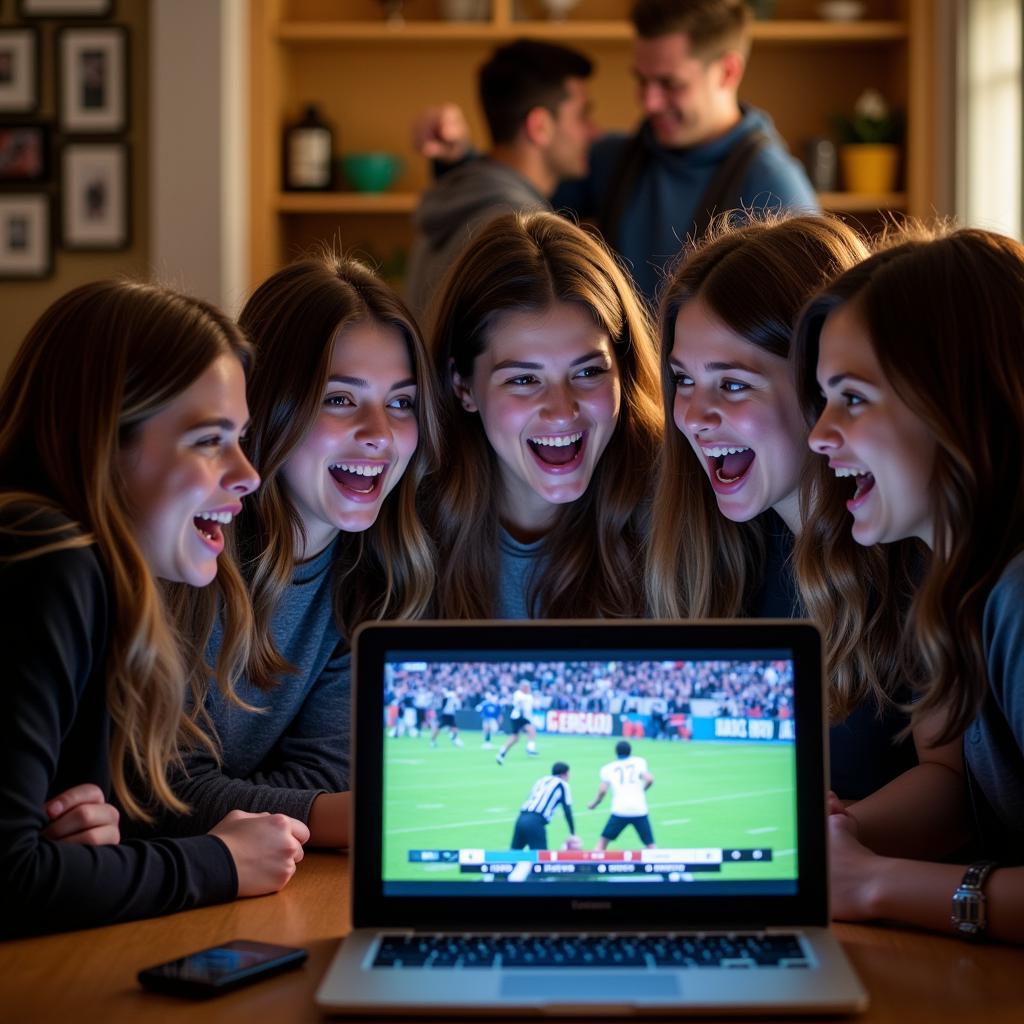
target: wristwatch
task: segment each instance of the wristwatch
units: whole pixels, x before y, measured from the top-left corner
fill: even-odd
[[[951,923],[956,933],[965,938],[979,938],[984,932],[987,925],[986,903],[983,888],[989,875],[997,865],[995,861],[983,860],[971,864],[966,870],[962,880],[952,897]]]

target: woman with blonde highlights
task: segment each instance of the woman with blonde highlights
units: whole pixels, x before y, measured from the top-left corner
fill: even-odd
[[[659,461],[647,566],[648,599],[653,613],[663,617],[790,617],[802,611],[791,562],[794,542],[814,520],[813,493],[806,488],[801,508],[801,479],[811,461],[789,353],[791,336],[801,308],[818,289],[865,258],[869,251],[857,234],[838,219],[820,216],[764,217],[738,223],[729,215],[719,219],[709,236],[684,256],[665,292],[660,319],[664,402],[670,422]],[[915,764],[914,745],[899,738],[908,721],[893,704],[909,697],[898,672],[890,672],[876,692],[831,690],[831,785],[842,800],[864,799]],[[829,618],[822,619],[827,637]]]
[[[0,932],[7,935],[111,923],[279,889],[293,873],[308,834],[305,826],[284,816],[229,814],[202,837],[121,843],[117,802],[130,818],[148,822],[157,810],[187,811],[168,783],[167,768],[179,762],[178,748],[207,744],[201,722],[184,712],[186,687],[200,709],[207,683],[200,650],[218,599],[224,609],[225,639],[215,676],[226,700],[233,700],[232,679],[248,652],[252,620],[237,573],[223,553],[222,524],[235,515],[259,479],[238,445],[246,422],[245,375],[250,349],[231,322],[206,303],[157,287],[116,281],[81,286],[55,302],[30,330],[0,391],[0,591],[6,611],[0,622],[0,644],[5,652],[6,712],[0,721],[0,870],[6,901]],[[186,609],[184,590],[206,587],[208,599]]]
[[[638,615],[643,611],[641,519],[662,422],[656,399],[656,359],[647,319],[625,276],[602,245],[582,229],[551,213],[504,215],[487,226],[454,264],[442,290],[432,334],[432,354],[441,392],[443,460],[430,493],[429,516],[439,548],[438,612],[456,618]]]
[[[852,539],[859,545],[920,543],[926,572],[912,600],[902,657],[920,676],[920,698],[913,708],[914,722],[938,718],[937,740],[962,745],[964,763],[906,787],[884,820],[864,820],[859,804],[829,817],[833,915],[843,919],[886,918],[959,934],[1024,941],[1024,736],[1024,671],[1021,658],[1024,616],[1024,361],[1021,357],[1021,326],[1024,321],[1024,245],[984,231],[962,230],[931,240],[915,237],[893,245],[837,280],[806,311],[797,340],[804,403],[818,415],[809,443],[832,473],[831,485],[823,484],[820,509],[828,530],[852,517]],[[965,868],[871,853],[872,837],[885,830],[891,843],[919,849],[926,859],[944,856],[968,830],[985,860]],[[846,560],[825,549],[823,576],[836,561],[846,583]]]
[[[176,790],[192,806],[190,817],[171,824],[175,830],[202,830],[229,805],[253,811],[281,811],[309,823],[313,844],[336,846],[347,842],[350,729],[349,636],[363,620],[420,617],[429,606],[435,575],[432,548],[416,512],[415,493],[434,461],[437,435],[428,358],[415,321],[393,291],[361,263],[327,252],[283,268],[256,289],[239,318],[257,351],[257,361],[248,385],[252,418],[245,447],[264,482],[239,519],[234,538],[254,609],[256,640],[238,690],[250,709],[238,709],[212,691],[205,705],[218,736],[220,759],[198,750]],[[225,635],[217,630],[210,646],[211,661]]]

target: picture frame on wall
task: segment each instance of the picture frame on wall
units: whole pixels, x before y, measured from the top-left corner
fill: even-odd
[[[28,27],[0,28],[0,113],[32,113],[38,109],[40,93],[40,72],[38,34],[35,28]]]
[[[50,158],[51,146],[49,125],[37,123],[0,124],[0,184],[11,184],[47,181],[51,175]]]
[[[128,63],[128,31],[123,25],[100,27],[63,27],[56,32],[56,62],[58,70],[58,120],[60,129],[66,133],[117,133],[125,130],[128,125],[129,68]]]
[[[24,18],[97,18],[108,17],[113,11],[113,0],[18,0],[18,14]]]
[[[61,244],[64,249],[83,251],[118,250],[128,247],[131,240],[130,168],[127,144],[116,142],[69,142],[63,146],[61,156]]]
[[[53,269],[53,245],[50,197],[45,193],[1,193],[0,198],[0,280],[44,279],[51,276]]]

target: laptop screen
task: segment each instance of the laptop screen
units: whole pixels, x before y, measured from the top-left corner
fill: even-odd
[[[565,895],[574,897],[699,895],[790,896],[797,892],[798,868],[794,650],[787,646],[608,646],[523,648],[511,633],[504,648],[389,645],[384,637],[378,686],[382,686],[381,890],[384,896],[515,897]]]

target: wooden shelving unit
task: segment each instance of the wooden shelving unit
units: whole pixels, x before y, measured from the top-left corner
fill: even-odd
[[[483,144],[487,137],[475,100],[475,70],[496,45],[523,35],[577,46],[594,59],[597,68],[591,84],[598,122],[608,130],[630,131],[639,119],[630,76],[631,27],[627,19],[629,0],[582,0],[566,22],[544,21],[538,0],[524,0],[530,21],[513,18],[513,0],[493,0],[489,21],[457,22],[442,20],[439,0],[409,0],[407,22],[386,23],[375,0],[251,0],[251,280],[254,284],[318,240],[332,238],[391,264],[411,239],[411,215],[429,178],[426,163],[410,150],[409,129],[413,116],[426,106],[447,100],[458,102],[468,113],[475,137]],[[876,87],[908,115],[901,190],[881,196],[834,192],[820,195],[823,208],[853,215],[864,224],[891,210],[927,217],[934,208],[932,154],[935,120],[932,83],[935,4],[930,0],[868,0],[868,19],[854,22],[829,22],[814,18],[815,0],[779,0],[777,20],[755,22],[753,53],[740,97],[769,111],[794,154],[801,155],[807,138],[828,134],[829,115],[848,110],[864,87]],[[391,192],[372,194],[351,192],[285,193],[280,182],[282,128],[309,102],[317,102],[335,127],[339,153],[383,149],[402,155],[407,166]]]
[[[276,195],[275,210],[281,214],[411,214],[419,202],[419,192],[389,192],[372,194],[338,191],[318,193],[294,193],[284,192]],[[903,211],[907,206],[906,193],[863,194],[843,192],[818,193],[822,209],[841,212],[869,212],[881,210]]]
[[[276,35],[280,43],[297,46],[315,46],[375,42],[411,45],[441,41],[489,42],[496,44],[523,36],[576,44],[611,40],[629,42],[633,36],[632,26],[625,20],[583,20],[556,22],[519,20],[506,22],[410,22],[394,25],[388,23],[351,21],[287,21],[277,25]],[[755,43],[814,44],[848,44],[858,42],[897,42],[907,39],[907,25],[899,21],[878,20],[851,22],[831,22],[807,19],[755,23],[752,34]]]

